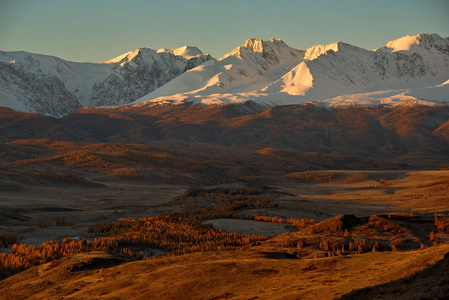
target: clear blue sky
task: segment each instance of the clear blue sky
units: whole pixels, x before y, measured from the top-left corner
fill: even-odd
[[[172,48],[187,45],[195,46],[217,58],[229,52],[246,40],[253,37],[265,39],[280,38],[293,48],[306,49],[317,44],[327,44],[342,41],[368,49],[374,49],[395,38],[410,34],[437,33],[444,37],[449,36],[449,0],[313,0],[309,1],[273,0],[206,0],[161,0],[157,1],[137,0],[0,0],[0,50],[11,51],[21,50],[57,56],[68,60],[98,62],[107,60],[140,47],[159,48]]]

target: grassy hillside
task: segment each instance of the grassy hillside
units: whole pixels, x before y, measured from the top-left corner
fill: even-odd
[[[449,250],[449,246],[445,245],[424,250],[408,252],[380,253],[316,259],[289,259],[285,257],[274,257],[258,251],[245,250],[226,252],[198,253],[175,257],[129,262],[130,259],[121,255],[101,253],[82,254],[36,267],[0,282],[0,288],[5,299],[21,299],[33,294],[36,299],[53,299],[60,298],[81,299],[90,298],[143,299],[153,298],[162,299],[250,299],[254,298],[267,299],[335,299],[353,290],[391,281],[411,274],[439,261]],[[444,289],[445,285],[433,286],[433,290]]]

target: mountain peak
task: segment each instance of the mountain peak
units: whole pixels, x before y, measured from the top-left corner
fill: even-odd
[[[252,38],[250,39],[249,39],[243,43],[242,44],[239,48],[247,48],[252,50],[255,52],[262,52],[263,50],[263,45],[264,41],[261,39]]]
[[[153,56],[153,57],[157,54],[169,53],[175,56],[183,57],[188,60],[196,57],[200,57],[204,55],[208,56],[209,55],[204,53],[196,47],[190,46],[185,46],[177,48],[165,48],[153,50],[153,49],[144,47],[136,49],[136,50],[128,52],[110,60],[101,63],[104,63],[102,64],[120,63],[132,61],[135,58],[140,54],[144,54],[146,56]]]
[[[337,52],[339,51],[339,42],[335,43],[334,43],[327,45],[316,45],[306,50],[305,56],[304,59],[307,60],[313,60],[322,55],[326,53],[330,50]]]
[[[146,48],[139,48],[137,49],[123,54],[110,60],[103,62],[102,63],[102,64],[106,64],[119,63],[125,61],[127,62],[132,60],[133,59],[137,56],[138,56],[142,49],[148,49]],[[149,50],[151,50],[150,48]]]
[[[156,52],[159,53],[170,53],[176,56],[181,56],[187,59],[189,59],[203,55],[203,52],[196,47],[190,46],[182,46],[184,47],[174,48],[167,48],[157,49]]]
[[[306,50],[305,56],[304,59],[307,60],[313,60],[324,54],[328,53],[329,51],[338,52],[342,51],[344,49],[361,49],[357,47],[350,44],[339,41],[338,42],[326,45],[316,45]]]
[[[263,52],[265,48],[269,47],[270,48],[274,46],[279,47],[288,47],[283,41],[282,39],[277,39],[273,38],[267,41],[265,41],[261,39],[252,38],[242,43],[243,44],[239,47],[235,49],[237,49],[246,48],[251,50],[254,52]]]
[[[251,38],[242,43],[241,46],[238,47],[218,60],[221,61],[229,57],[236,57],[240,59],[246,60],[250,57],[255,55],[259,55],[266,59],[272,59],[276,60],[275,56],[280,56],[282,52],[289,52],[293,56],[297,57],[301,56],[302,51],[290,47],[281,39],[275,39],[273,38],[267,41],[260,39],[255,38]]]
[[[407,51],[414,52],[419,52],[422,47],[427,48],[425,49],[435,48],[440,51],[449,51],[449,47],[448,40],[443,38],[437,34],[429,34],[423,33],[416,35],[408,35],[388,42],[385,46],[380,48],[382,51],[391,52]]]

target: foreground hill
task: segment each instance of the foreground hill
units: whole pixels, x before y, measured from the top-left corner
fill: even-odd
[[[385,253],[379,252],[350,256],[314,259],[289,259],[285,257],[272,257],[263,252],[246,250],[226,252],[197,253],[174,257],[130,262],[130,259],[122,255],[101,253],[82,254],[35,267],[0,282],[0,288],[5,299],[22,299],[32,295],[36,299],[54,299],[58,298],[83,299],[87,298],[146,299],[150,298],[165,299],[193,298],[200,299],[250,299],[254,298],[269,299],[290,298],[313,299],[334,299],[354,290],[381,283],[386,283],[419,271],[440,260],[449,249],[447,244],[418,251]],[[435,276],[443,273],[432,273],[430,269],[415,276],[416,279],[440,282]],[[431,295],[440,295],[445,292],[446,285],[433,284]],[[407,295],[397,292],[407,285],[401,284],[396,290],[396,296]],[[440,262],[432,270],[440,270],[446,262]],[[409,299],[417,299],[424,294],[412,294]]]
[[[449,286],[448,282],[449,278],[449,254],[446,254],[443,260],[439,261],[434,265],[430,267],[403,278],[377,286],[364,288],[350,293],[340,298],[342,299],[381,299],[387,296],[396,299],[446,299],[449,294]]]

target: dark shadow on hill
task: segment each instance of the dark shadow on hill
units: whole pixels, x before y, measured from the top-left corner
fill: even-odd
[[[353,291],[339,298],[343,300],[360,299],[405,299],[409,300],[414,299],[442,299],[448,299],[449,295],[449,252],[444,257],[444,259],[425,269],[403,278],[385,284],[361,289]]]

